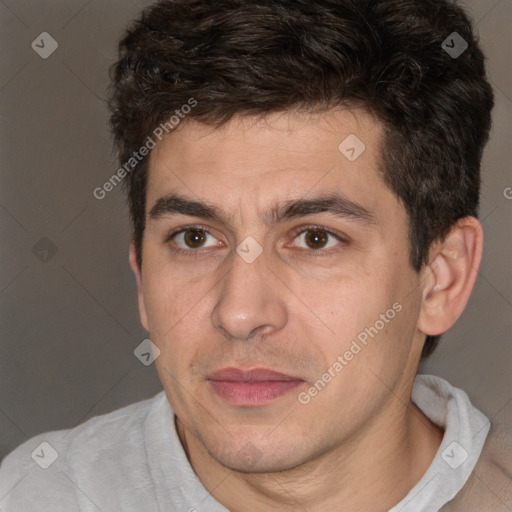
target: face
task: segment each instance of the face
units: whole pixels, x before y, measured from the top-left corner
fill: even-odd
[[[264,120],[237,118],[217,129],[189,121],[161,142],[151,154],[147,194],[147,223],[143,241],[143,268],[134,267],[139,281],[139,304],[142,322],[161,352],[155,363],[168,398],[183,427],[221,464],[240,471],[265,472],[289,469],[308,462],[368,430],[390,407],[390,395],[408,400],[423,340],[416,327],[421,299],[418,276],[409,265],[408,220],[403,206],[384,184],[379,171],[381,126],[361,110],[344,110],[312,115],[289,113],[269,116]],[[356,144],[354,134],[366,148]]]

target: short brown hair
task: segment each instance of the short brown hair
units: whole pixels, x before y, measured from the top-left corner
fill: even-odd
[[[164,122],[193,97],[198,103],[186,117],[218,127],[237,115],[262,115],[285,110],[322,111],[342,105],[363,106],[382,122],[385,132],[382,148],[382,172],[384,181],[403,204],[409,216],[410,262],[416,272],[426,263],[431,242],[443,239],[456,221],[466,216],[478,215],[481,156],[490,131],[493,92],[486,78],[484,59],[467,16],[455,3],[446,0],[194,0],[163,0],[144,10],[128,29],[119,46],[119,59],[112,68],[111,123],[121,162],[127,161],[159,124]],[[142,259],[142,241],[145,225],[147,156],[126,180],[133,235],[139,263]],[[451,47],[466,42],[469,47],[457,58],[447,51],[444,41]],[[430,355],[440,338],[428,336],[422,356]]]

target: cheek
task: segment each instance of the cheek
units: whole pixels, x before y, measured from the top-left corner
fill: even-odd
[[[212,287],[211,280],[203,276],[198,276],[192,267],[188,269],[178,268],[164,258],[148,257],[143,278],[144,300],[150,326],[153,330],[167,332],[174,325],[193,322],[193,318],[203,309],[202,304],[207,299]]]
[[[211,320],[212,298],[215,291],[214,282],[204,277],[199,277],[179,271],[168,262],[152,260],[148,257],[146,271],[143,276],[144,284],[144,295],[150,338],[161,349],[162,356],[157,361],[160,365],[164,365],[171,374],[182,373],[187,370],[187,362],[193,358],[202,337],[211,327]]]
[[[389,363],[389,357],[393,354],[392,360],[397,363],[406,357],[414,334],[418,311],[417,294],[410,294],[410,286],[404,286],[405,273],[401,272],[401,279],[389,269],[382,269],[375,272],[365,272],[361,269],[351,277],[347,276],[330,284],[323,293],[316,296],[314,304],[318,311],[322,311],[329,334],[324,343],[324,349],[332,361],[349,350],[347,356],[353,360],[357,359],[364,364],[380,368]]]
[[[391,294],[385,288],[385,284],[357,269],[352,272],[337,277],[325,284],[321,290],[304,295],[308,305],[312,310],[317,312],[333,335],[345,338],[357,334],[357,330],[362,328],[378,319],[378,315],[392,305],[392,300],[388,306],[386,298]]]

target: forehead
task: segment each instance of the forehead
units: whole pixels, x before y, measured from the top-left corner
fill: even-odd
[[[227,211],[242,213],[247,204],[253,209],[265,208],[271,203],[333,192],[339,192],[370,209],[374,209],[385,200],[394,201],[394,196],[384,184],[379,166],[382,135],[381,124],[370,115],[358,109],[341,109],[334,111],[310,114],[291,112],[273,114],[264,118],[236,117],[221,127],[214,127],[193,121],[187,121],[157,144],[150,157],[147,194],[147,212],[164,195],[176,193],[193,199],[219,204]]]
[[[211,166],[219,163],[225,171],[226,164],[244,162],[246,171],[280,163],[297,167],[310,166],[310,161],[303,161],[304,156],[314,156],[320,165],[326,161],[332,161],[331,149],[340,152],[339,145],[351,135],[355,135],[366,147],[364,152],[365,160],[369,160],[368,156],[379,156],[374,153],[381,140],[381,124],[374,117],[360,109],[342,108],[321,113],[301,113],[290,111],[270,114],[264,117],[236,116],[220,127],[214,127],[192,120],[186,120],[175,130],[158,143],[151,156],[151,163],[156,165],[174,153],[173,160],[176,165],[189,164],[196,166],[206,162]],[[258,151],[261,158],[256,161],[247,161],[254,151]],[[357,156],[362,148],[358,146],[356,155],[345,153],[347,157]]]

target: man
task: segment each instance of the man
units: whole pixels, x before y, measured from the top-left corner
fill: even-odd
[[[485,76],[484,59],[462,9],[444,0],[218,0],[165,0],[144,11],[121,41],[119,59],[114,68],[111,102],[113,131],[123,166],[117,174],[126,181],[134,234],[129,258],[136,278],[141,322],[150,335],[164,392],[151,399],[94,419],[72,430],[43,434],[21,446],[5,459],[0,472],[0,503],[5,511],[278,511],[512,511],[511,438],[471,405],[466,393],[433,376],[416,376],[421,358],[428,356],[463,311],[473,287],[482,255],[483,235],[478,212],[481,155],[489,133],[493,94]],[[46,470],[36,466],[29,455],[41,442],[58,457]]]

